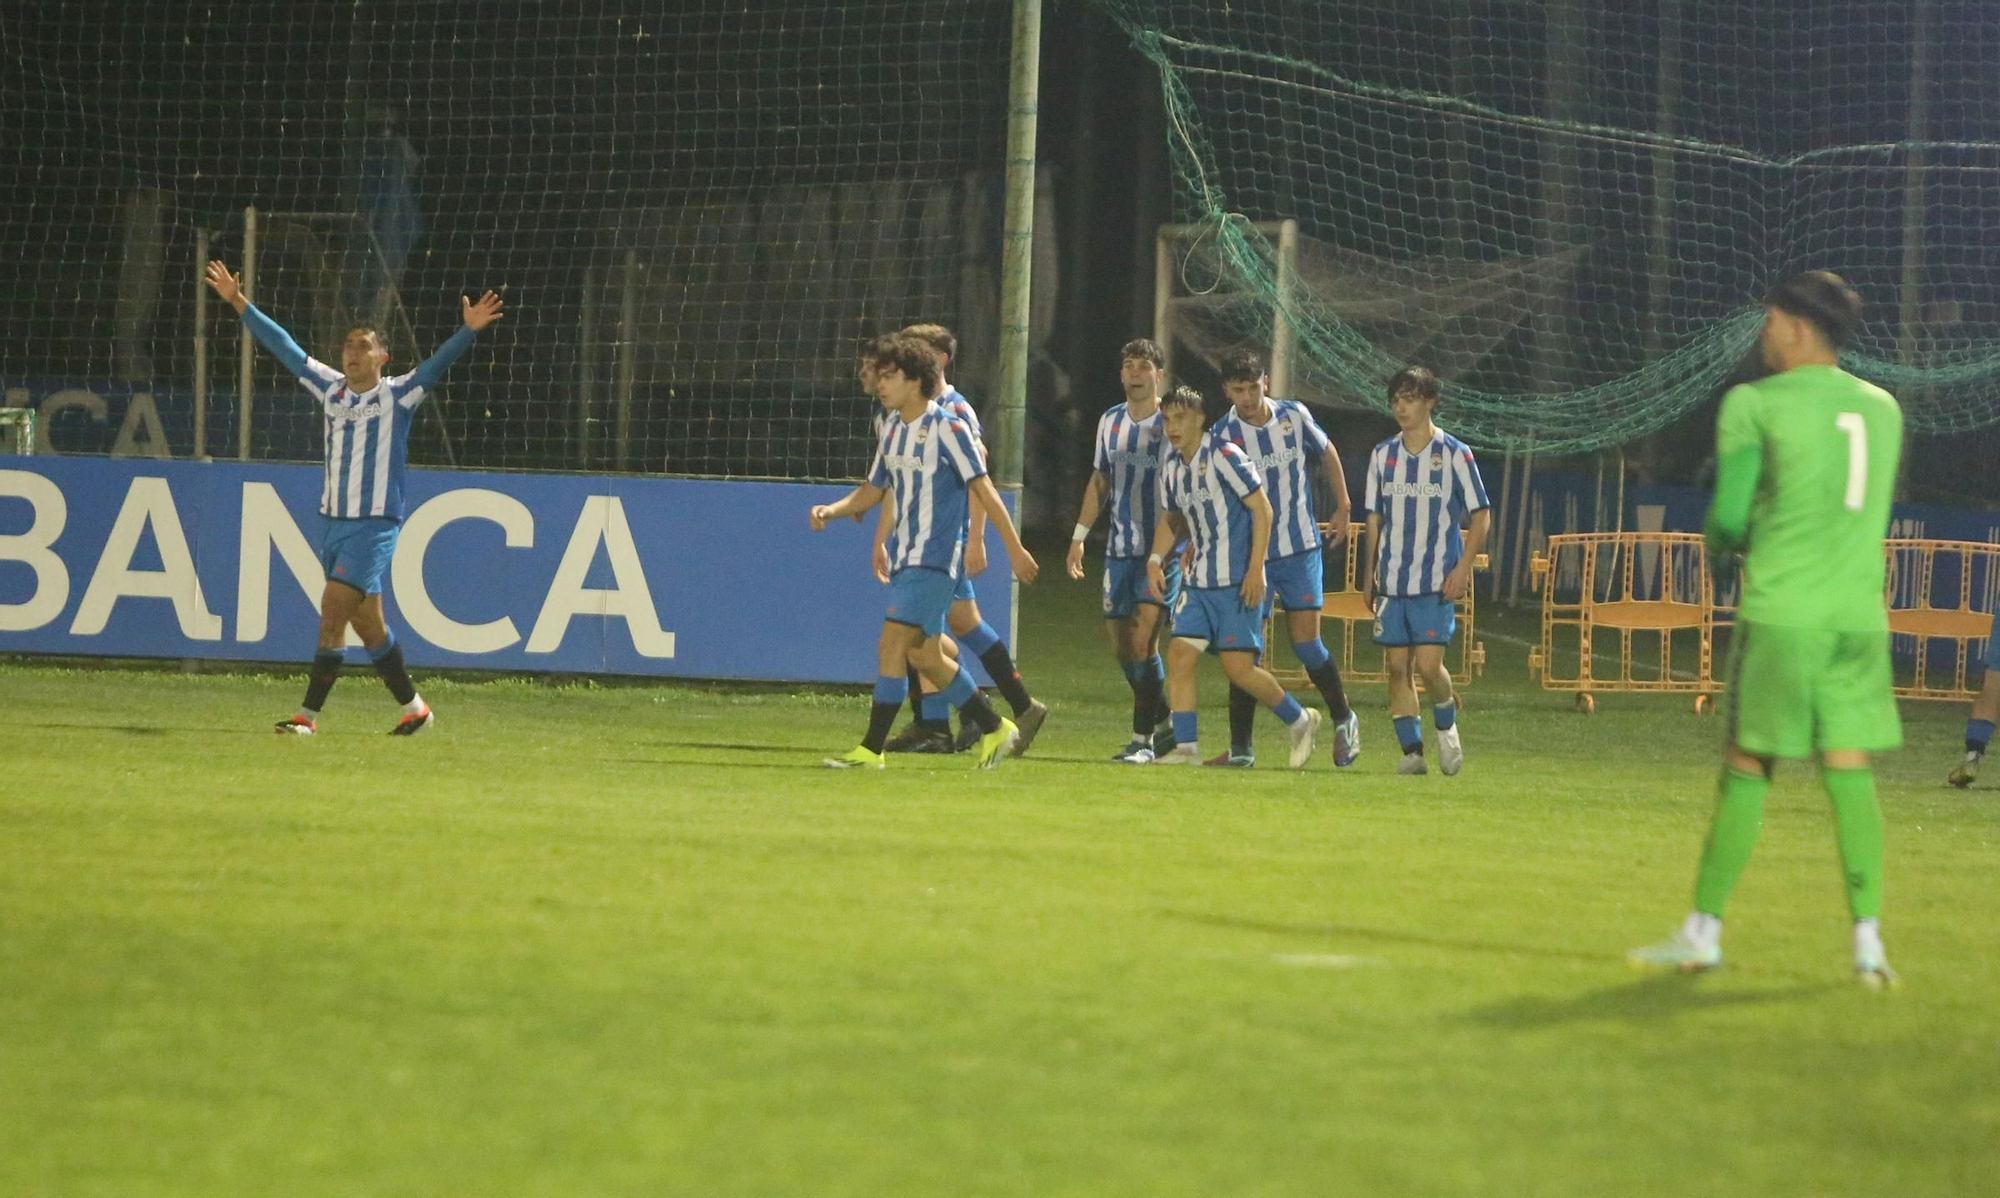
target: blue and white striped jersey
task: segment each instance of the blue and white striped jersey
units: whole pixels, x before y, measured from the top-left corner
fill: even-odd
[[[1165,438],[1163,414],[1158,410],[1144,420],[1133,419],[1124,401],[1107,410],[1099,419],[1095,439],[1093,470],[1104,475],[1109,483],[1109,521],[1106,558],[1135,558],[1148,556],[1158,517],[1158,475],[1164,455],[1172,451]]]
[[[894,418],[881,441],[867,481],[890,494],[887,501],[893,503],[894,521],[886,547],[891,573],[909,567],[926,567],[962,577],[964,547],[968,531],[968,485],[987,473],[976,436],[966,423],[931,401],[914,423]]]
[[[1458,563],[1464,550],[1459,522],[1469,514],[1491,506],[1471,450],[1454,437],[1440,430],[1422,451],[1410,452],[1399,434],[1379,443],[1370,454],[1364,510],[1382,517],[1375,578],[1377,595],[1400,597],[1441,593],[1446,576]]]
[[[1210,430],[1241,447],[1266,478],[1274,512],[1269,557],[1277,559],[1312,550],[1321,544],[1310,468],[1325,455],[1331,441],[1302,403],[1266,397],[1267,421],[1261,426],[1240,419],[1233,406]]]
[[[344,374],[308,356],[285,330],[252,305],[244,310],[243,321],[252,334],[322,405],[325,434],[325,460],[320,512],[334,519],[377,517],[400,521],[404,518],[404,489],[409,433],[417,406],[476,337],[472,328],[463,325],[428,359],[408,374],[380,380],[374,388],[357,394],[348,388]]]
[[[1208,435],[1191,461],[1174,449],[1166,453],[1158,475],[1161,510],[1178,512],[1187,520],[1194,551],[1192,567],[1185,584],[1195,588],[1220,588],[1240,585],[1247,573],[1252,535],[1252,519],[1242,500],[1264,485],[1256,467],[1242,449],[1226,439]]]

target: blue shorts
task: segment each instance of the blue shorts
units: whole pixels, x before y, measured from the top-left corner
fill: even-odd
[[[382,579],[390,564],[401,527],[399,521],[378,517],[351,519],[325,519],[320,556],[326,579],[353,587],[365,595],[379,594],[382,589]]]
[[[1377,596],[1376,601],[1376,617],[1374,627],[1374,642],[1385,647],[1398,647],[1418,645],[1447,645],[1455,632],[1456,604],[1435,593],[1426,595],[1403,597]]]
[[[1988,670],[2000,670],[2000,610],[1996,610],[1984,657],[1984,664]]]
[[[977,600],[972,580],[969,574],[958,580],[952,596],[952,602]]]
[[[1129,618],[1136,613],[1137,606],[1143,604],[1161,607],[1169,611],[1175,610],[1181,590],[1182,581],[1180,559],[1176,556],[1161,563],[1167,592],[1164,602],[1150,595],[1146,558],[1106,558],[1102,592],[1103,615],[1106,619]]]
[[[1283,611],[1320,610],[1323,604],[1322,552],[1316,548],[1266,562],[1267,604]]]
[[[900,569],[892,576],[890,597],[885,616],[885,620],[920,628],[928,638],[942,634],[959,580],[940,570],[914,566]]]
[[[1239,588],[1188,588],[1183,589],[1175,615],[1174,637],[1182,639],[1206,640],[1209,653],[1238,650],[1262,653],[1265,607],[1249,608],[1243,605]]]

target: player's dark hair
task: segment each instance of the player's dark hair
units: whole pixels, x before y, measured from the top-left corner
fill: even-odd
[[[1165,369],[1164,353],[1155,342],[1147,338],[1139,338],[1128,342],[1121,348],[1120,355],[1121,363],[1126,360],[1141,359],[1149,362],[1156,368]]]
[[[1766,306],[1807,321],[1819,331],[1831,347],[1837,350],[1846,344],[1860,324],[1863,303],[1858,293],[1834,272],[1821,270],[1795,276],[1777,285],[1765,299]]]
[[[924,398],[934,398],[940,389],[941,375],[931,343],[916,336],[900,333],[877,338],[871,345],[866,359],[879,371],[896,370],[919,383]]]
[[[348,337],[357,331],[364,332],[372,336],[378,345],[387,350],[387,340],[376,326],[366,323],[357,323],[348,327],[342,334],[341,341],[343,345]]]
[[[1437,400],[1441,393],[1439,381],[1433,370],[1420,365],[1411,365],[1400,370],[1387,382],[1386,395],[1391,402],[1400,394],[1411,393],[1423,398]]]
[[[1266,371],[1263,357],[1257,352],[1243,347],[1224,352],[1216,364],[1221,382],[1253,382],[1263,377]]]
[[[934,323],[920,323],[907,326],[900,331],[901,334],[917,338],[929,345],[934,351],[944,354],[948,361],[955,363],[957,356],[957,341],[955,336],[947,327]]]
[[[1183,385],[1177,387],[1160,401],[1162,410],[1170,408],[1189,408],[1199,412],[1204,411],[1205,403],[1202,394],[1191,386]]]

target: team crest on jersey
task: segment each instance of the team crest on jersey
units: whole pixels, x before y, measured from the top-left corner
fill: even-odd
[[[1441,470],[1444,465],[1444,459],[1442,454],[1434,452],[1430,458],[1430,468],[1433,470]]]
[[[915,436],[916,443],[920,445],[926,442],[931,431],[929,424],[918,426]]]

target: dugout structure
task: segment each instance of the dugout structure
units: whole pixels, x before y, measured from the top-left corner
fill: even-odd
[[[1341,564],[1337,589],[1327,578],[1322,607],[1322,634],[1345,682],[1387,682],[1381,648],[1372,641],[1374,614],[1364,599],[1360,584],[1366,529],[1365,523],[1350,523],[1338,557]],[[1457,629],[1453,645],[1447,648],[1446,663],[1457,686],[1464,687],[1483,670],[1486,653],[1476,634],[1475,587],[1470,587],[1457,604]],[[1289,654],[1289,638],[1274,635],[1276,614],[1266,620],[1265,637],[1274,676],[1288,688],[1309,682],[1302,667]],[[1490,560],[1484,553],[1473,556],[1474,572],[1486,570]],[[1278,665],[1275,652],[1280,644],[1286,647],[1286,664]],[[1327,633],[1328,623],[1337,631],[1337,636]],[[1328,532],[1327,524],[1320,525],[1324,537]]]
[[[1669,693],[1694,695],[1694,710],[1705,713],[1726,685],[1721,640],[1734,621],[1733,587],[1719,593],[1701,534],[1666,532],[1556,534],[1529,564],[1541,594],[1541,638],[1529,654],[1529,671],[1546,690],[1574,693],[1577,710],[1589,712],[1598,693]],[[1895,538],[1887,540],[1885,597],[1897,663],[1895,694],[1899,698],[1964,703],[1978,692],[1970,677],[1989,639],[2000,576],[2000,546],[1977,542]]]

